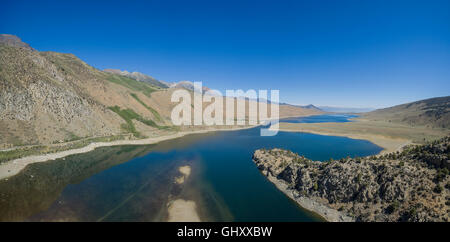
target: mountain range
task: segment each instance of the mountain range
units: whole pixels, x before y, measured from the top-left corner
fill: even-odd
[[[0,149],[8,149],[17,147],[40,146],[44,147],[94,138],[108,137],[108,139],[133,139],[147,137],[155,137],[184,130],[201,129],[203,127],[173,127],[170,118],[172,109],[177,103],[171,103],[171,94],[180,87],[192,91],[192,82],[185,81],[173,84],[161,81],[142,73],[113,70],[101,71],[84,62],[74,55],[49,51],[39,51],[34,49],[14,35],[0,34]],[[284,117],[317,114],[322,112],[286,105],[280,105],[280,116]]]

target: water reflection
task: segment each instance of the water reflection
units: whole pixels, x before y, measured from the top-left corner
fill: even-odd
[[[256,168],[251,160],[251,155],[255,149],[262,148],[283,147],[315,160],[326,160],[332,157],[336,159],[350,155],[364,156],[378,153],[381,148],[367,141],[350,139],[342,137],[324,136],[311,134],[282,132],[272,137],[259,137],[259,128],[245,130],[191,135],[153,145],[104,147],[88,153],[70,156],[63,159],[30,165],[16,176],[0,181],[0,221],[166,221],[168,217],[167,207],[170,201],[181,199],[196,202],[198,216],[203,221],[318,221],[318,217],[304,210],[275,188]],[[182,184],[176,184],[175,179],[180,176],[179,166],[190,166],[192,171],[188,179]]]

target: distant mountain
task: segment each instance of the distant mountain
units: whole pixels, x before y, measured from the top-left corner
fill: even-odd
[[[323,112],[325,111],[312,104],[301,106],[303,105],[298,105],[286,103],[278,103],[281,105],[288,105],[302,108],[312,110],[319,112]]]
[[[308,109],[320,111],[325,111],[320,108],[312,104],[310,104],[305,106],[300,106],[300,107]]]
[[[141,82],[145,82],[150,84],[156,86],[163,88],[168,88],[169,86],[169,84],[162,81],[160,81],[148,75],[138,72],[133,72],[123,71],[116,69],[106,69],[103,71],[107,72],[124,76],[134,79]]]
[[[417,101],[388,108],[380,109],[364,114],[363,117],[373,120],[381,120],[391,122],[407,124],[413,126],[423,126],[435,128],[450,128],[450,95],[445,97],[440,97]]]
[[[345,113],[362,113],[369,112],[375,110],[372,108],[358,108],[340,107],[323,106],[319,106],[320,109],[326,112]]]
[[[192,91],[194,91],[194,83],[190,81],[182,81],[175,83],[171,83],[170,86],[172,88],[183,88]],[[205,86],[202,86],[202,93],[208,92],[207,91],[211,89]]]

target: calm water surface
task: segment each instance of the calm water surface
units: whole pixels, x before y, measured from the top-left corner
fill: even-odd
[[[337,159],[348,156],[361,156],[372,155],[380,152],[381,148],[367,141],[339,137],[300,133],[279,132],[275,137],[261,137],[259,127],[246,130],[231,131],[192,135],[151,145],[106,147],[88,153],[70,156],[63,159],[30,165],[17,175],[6,180],[0,181],[0,221],[163,221],[167,219],[167,203],[176,198],[196,201],[198,214],[204,221],[318,221],[319,217],[301,208],[279,191],[261,174],[251,160],[254,149],[279,147],[292,150],[311,159],[324,161],[332,158]],[[191,165],[192,173],[182,186],[175,185],[174,178],[180,175],[177,168],[184,165]],[[341,117],[329,116],[328,121],[339,121]],[[324,115],[320,115],[320,120],[325,119]]]
[[[350,114],[326,114],[322,115],[317,115],[305,117],[300,117],[286,118],[281,120],[282,122],[293,123],[314,123],[335,122],[352,122],[350,118],[354,118],[358,117],[358,115]]]

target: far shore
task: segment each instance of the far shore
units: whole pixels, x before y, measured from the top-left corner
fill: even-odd
[[[339,122],[317,123],[294,123],[280,122],[279,131],[312,133],[321,135],[346,137],[354,139],[358,139],[367,140],[383,148],[380,154],[384,154],[399,151],[407,145],[414,144],[421,144],[427,141],[435,140],[449,134],[449,130],[438,129],[434,129],[423,127],[414,127],[402,124],[380,121],[374,121],[358,118],[351,120],[354,122]]]
[[[412,140],[402,139],[396,139],[383,136],[379,135],[369,134],[355,134],[347,133],[329,132],[325,132],[314,130],[304,129],[282,128],[280,126],[280,131],[291,132],[299,132],[316,134],[330,136],[337,136],[350,138],[355,139],[367,140],[383,148],[380,154],[385,154],[398,151],[401,151],[402,148],[407,145],[412,144]]]

